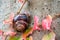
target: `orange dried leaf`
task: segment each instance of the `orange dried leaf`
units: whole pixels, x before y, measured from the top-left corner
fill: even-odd
[[[26,40],[27,36],[29,36],[33,31],[31,27],[30,28],[26,30],[27,31],[23,33],[22,36],[23,39]]]
[[[32,36],[28,37],[31,39],[29,40],[33,40]]]

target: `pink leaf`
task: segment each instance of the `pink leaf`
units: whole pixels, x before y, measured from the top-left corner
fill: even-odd
[[[12,12],[9,17],[9,20],[12,21],[14,17],[14,13]]]
[[[14,17],[14,13],[11,13],[9,17],[9,19],[3,21],[3,24],[12,24],[12,21]]]
[[[39,20],[37,16],[35,16],[34,19],[34,25],[33,30],[40,30],[40,28],[38,26],[38,22]]]
[[[14,36],[16,35],[16,32],[11,32],[13,31],[4,32],[3,34],[3,31],[0,31],[0,35],[2,36],[2,40],[5,40],[7,35]]]
[[[2,36],[2,40],[6,40],[6,36]]]
[[[5,37],[3,33],[4,33],[1,29],[0,32],[0,36],[2,36],[2,40],[5,40]]]
[[[10,36],[15,36],[16,34],[16,32],[12,32],[11,31]]]
[[[16,32],[9,31],[4,34],[5,35],[15,36]]]
[[[8,24],[12,23],[9,19],[8,20],[4,20],[3,23],[4,24]]]
[[[23,0],[18,0],[18,2],[23,3],[25,1]]]
[[[50,30],[51,22],[52,22],[52,18],[49,14],[45,19],[42,20],[42,28],[45,30]]]
[[[3,31],[1,29],[0,31],[0,35],[3,35]]]

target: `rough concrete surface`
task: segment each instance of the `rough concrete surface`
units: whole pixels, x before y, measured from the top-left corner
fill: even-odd
[[[41,23],[42,20],[46,15],[51,14],[49,15],[53,16],[58,13],[60,14],[60,0],[28,0],[30,4],[29,5],[27,8],[23,8],[22,12],[23,12],[25,11],[23,10],[28,11],[31,13],[32,17],[32,19],[36,14],[39,18],[39,22]],[[3,24],[3,20],[8,18],[10,13],[12,12],[16,13],[18,9],[20,6],[20,4],[16,1],[18,0],[0,0],[0,29],[1,29],[5,31],[9,30],[8,29],[8,24],[7,26]],[[55,29],[53,29],[57,36],[57,40],[60,40],[60,18],[56,18],[58,19],[53,20],[51,27],[55,27]],[[46,33],[48,32],[39,31],[41,32],[35,31],[37,32],[34,32],[33,36],[33,40],[41,40],[42,36]],[[33,25],[33,18],[32,20],[31,25]],[[2,40],[1,38],[0,40]]]

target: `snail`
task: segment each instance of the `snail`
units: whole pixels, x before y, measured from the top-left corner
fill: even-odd
[[[13,18],[13,29],[17,31],[18,32],[22,32],[28,28],[28,26],[30,18],[30,14],[28,13],[24,13],[20,14]]]

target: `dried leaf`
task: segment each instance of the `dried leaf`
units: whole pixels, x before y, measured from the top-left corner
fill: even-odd
[[[32,36],[31,36],[26,39],[27,40],[33,40]]]
[[[29,40],[33,40],[32,36],[28,37],[31,39]]]
[[[54,32],[50,32],[50,33],[43,36],[42,40],[55,40],[55,36],[56,36]]]
[[[21,40],[21,37],[19,37],[13,36],[15,37],[10,37],[9,40]]]

